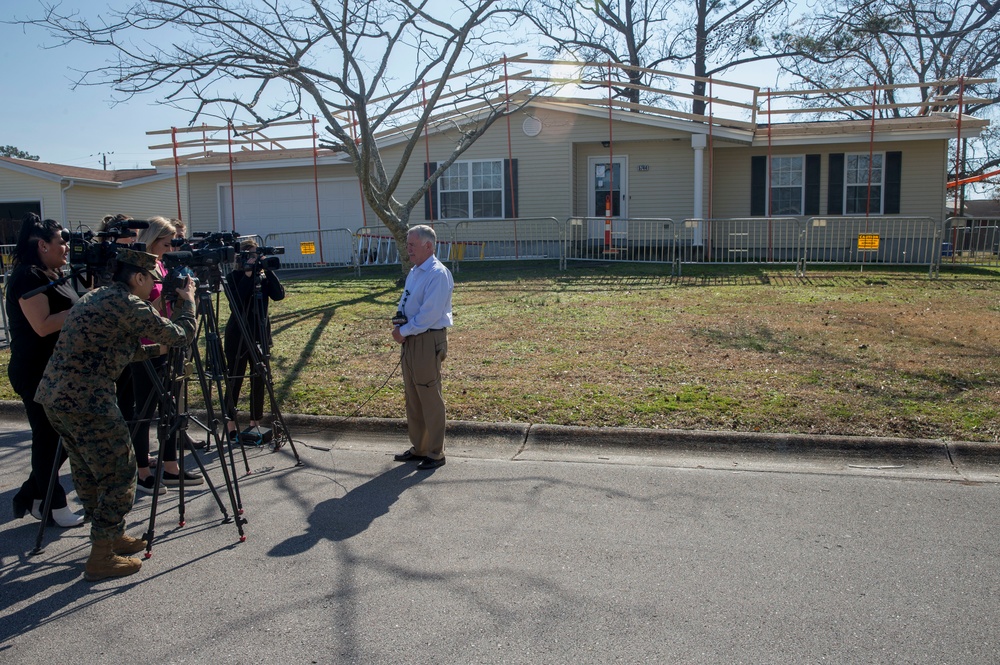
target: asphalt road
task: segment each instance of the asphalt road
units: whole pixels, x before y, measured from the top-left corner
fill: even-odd
[[[291,428],[303,466],[296,466],[290,448],[249,450],[250,475],[238,476],[247,521],[245,543],[206,490],[186,492],[186,525],[178,527],[178,492],[170,492],[159,506],[153,556],[129,579],[84,583],[81,566],[88,551],[87,529],[48,529],[43,553],[31,557],[39,522],[11,519],[10,499],[28,469],[28,432],[22,423],[0,421],[0,663],[156,663],[997,663],[1000,646],[1000,510],[1000,477],[992,463],[963,458],[951,446],[941,455],[838,445],[812,456],[784,443],[762,451],[714,446],[626,444],[586,432],[472,431],[450,437],[447,466],[429,473],[393,462],[391,454],[405,449],[404,436],[392,427],[332,435],[308,420]],[[142,494],[130,516],[130,534],[147,528],[151,498]],[[215,455],[205,457],[212,480],[223,482]]]

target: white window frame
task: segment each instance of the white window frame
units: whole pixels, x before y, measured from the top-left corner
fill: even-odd
[[[861,215],[866,213],[865,209],[850,211],[848,205],[853,200],[849,194],[852,188],[860,188],[864,190],[858,200],[862,203],[867,200],[868,180],[868,172],[867,161],[870,153],[846,153],[844,159],[844,177],[843,210],[845,215]],[[871,187],[878,188],[878,196],[872,198],[877,200],[877,208],[866,212],[870,214],[883,215],[885,194],[885,152],[872,152],[871,156],[873,165]],[[852,157],[856,161],[862,158],[865,162],[864,169],[851,168]],[[853,171],[858,181],[853,183],[850,180]]]
[[[440,176],[437,182],[437,204],[441,219],[505,219],[507,215],[505,189],[507,177],[503,167],[504,159],[481,159],[479,160],[457,160]],[[499,192],[500,202],[500,214],[496,216],[476,216],[474,200],[476,192]],[[449,216],[446,211],[452,206],[446,206],[443,202],[444,195],[465,193],[467,215]],[[473,174],[475,164],[486,164],[499,165],[499,187],[483,187],[482,177],[493,179],[497,174]],[[453,181],[459,181],[465,179],[464,187],[452,187]],[[465,174],[451,173],[453,169],[458,170],[465,169]]]
[[[767,192],[766,210],[769,216],[802,216],[805,202],[806,178],[805,171],[806,163],[805,154],[802,155],[777,155],[771,156],[768,163],[767,180]],[[772,197],[774,189],[792,189],[797,187],[799,192],[797,212],[772,212]],[[774,169],[776,160],[795,160],[799,160],[800,166],[798,173],[798,184],[789,184],[780,182],[786,180],[785,175],[794,173],[791,169],[785,172],[779,172]],[[779,184],[772,184],[773,175],[775,180]]]

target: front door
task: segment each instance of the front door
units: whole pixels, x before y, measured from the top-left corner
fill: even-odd
[[[588,239],[605,238],[606,224],[605,219],[609,210],[612,221],[612,235],[616,244],[623,242],[627,231],[627,156],[614,157],[610,162],[606,156],[588,158],[588,215],[591,219],[588,225]]]

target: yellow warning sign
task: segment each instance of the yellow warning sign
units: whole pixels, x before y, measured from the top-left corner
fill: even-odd
[[[311,241],[300,242],[300,253],[303,255],[312,255],[316,253],[315,243]]]
[[[857,246],[858,250],[878,250],[879,246],[880,238],[879,234],[859,234],[858,237]]]

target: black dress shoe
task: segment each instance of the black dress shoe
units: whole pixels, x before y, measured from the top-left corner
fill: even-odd
[[[417,469],[422,470],[429,470],[444,466],[447,460],[443,457],[439,459],[424,458],[417,466]]]
[[[414,461],[422,461],[426,459],[424,456],[420,456],[413,453],[412,448],[402,453],[394,455],[394,460],[399,462]]]

